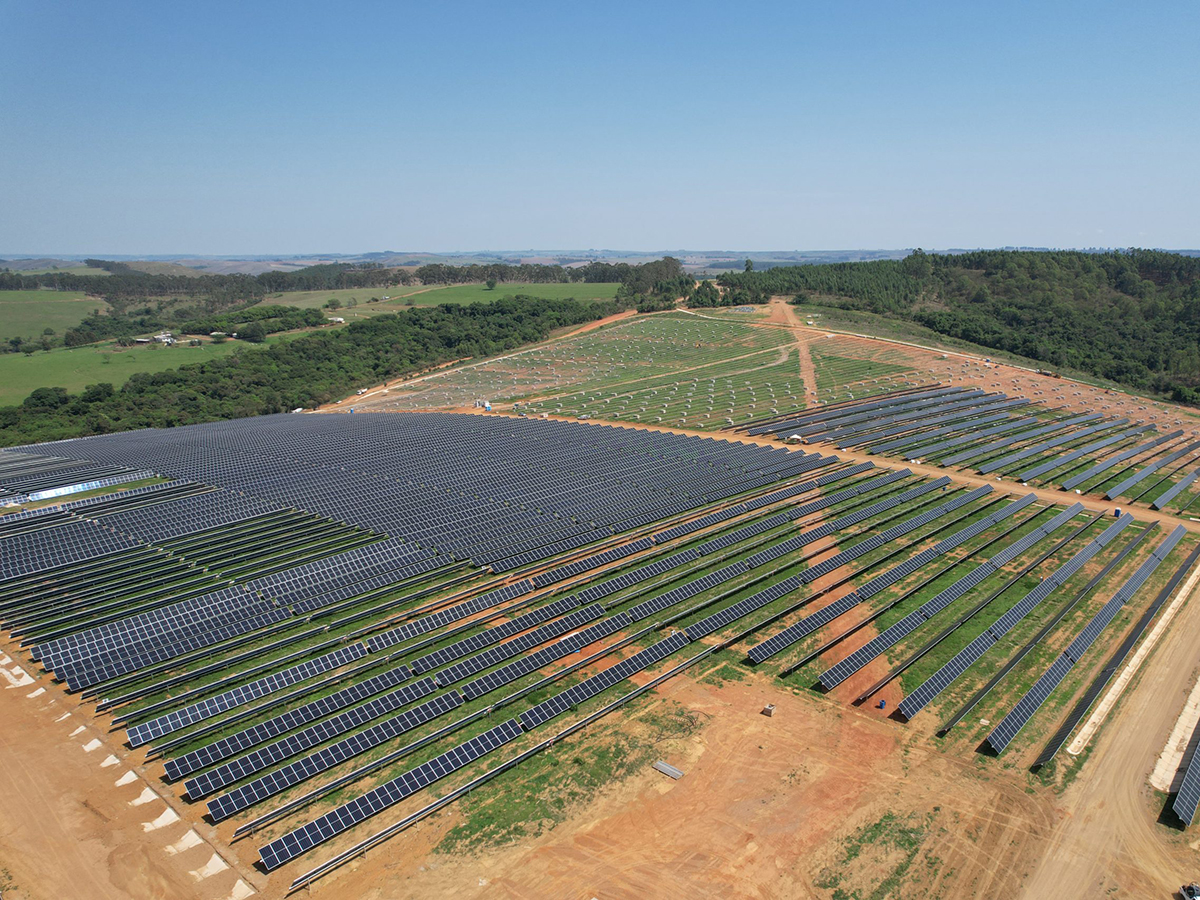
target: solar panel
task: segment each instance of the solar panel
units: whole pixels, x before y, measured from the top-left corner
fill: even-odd
[[[523,732],[518,720],[514,719],[503,723],[386,783],[375,788],[319,818],[260,848],[260,861],[269,872],[290,860],[406,798],[421,789],[521,736]]]
[[[337,668],[363,657],[367,651],[360,642],[220,694],[213,697],[128,729],[127,738],[131,747],[138,747],[166,734],[172,733],[236,707],[327,671]]]
[[[438,696],[399,715],[338,741],[276,771],[261,777],[229,792],[214,798],[207,803],[207,814],[215,821],[220,821],[272,796],[421,725],[461,705],[463,701],[458,693],[452,691]]]
[[[1152,508],[1159,510],[1165,509],[1178,495],[1188,489],[1196,480],[1200,475],[1200,469],[1190,473],[1178,482],[1173,485],[1156,498],[1151,504]]]
[[[1159,459],[1141,469],[1124,480],[1105,494],[1106,499],[1114,499],[1126,493],[1131,487],[1178,459],[1191,454],[1200,448],[1200,441],[1190,444]]]
[[[1200,804],[1200,753],[1193,752],[1191,759],[1188,764],[1178,791],[1172,803],[1172,809],[1175,813],[1185,824],[1190,826],[1194,820],[1197,808]],[[1188,746],[1197,746],[1197,738],[1195,732]],[[1200,732],[1199,725],[1196,732]]]
[[[829,689],[840,683],[937,614],[980,584],[987,578],[1028,550],[1083,510],[1082,504],[1076,503],[992,557],[974,570],[961,578],[878,635],[861,648],[823,673],[819,679],[823,687]]]
[[[1117,592],[1093,617],[1049,668],[988,736],[986,740],[994,752],[1001,754],[1065,677],[1124,606],[1145,583],[1187,531],[1181,524],[1161,543]]]
[[[1173,440],[1183,435],[1183,430],[1177,430],[1125,451],[1100,462],[1081,473],[1075,475],[1063,482],[1062,486],[1063,490],[1071,490],[1095,476],[1128,460],[1168,441]]]
[[[411,677],[410,668],[402,665],[285,712],[174,759],[166,760],[165,767],[167,780],[174,781],[312,722],[401,684]],[[423,679],[410,686],[414,700],[436,690],[436,683],[431,679]]]
[[[681,649],[689,643],[688,637],[682,632],[677,632],[598,674],[594,675],[520,714],[519,721],[526,730],[531,730],[631,676]]]
[[[1043,600],[1063,584],[1119,533],[1133,521],[1132,515],[1124,514],[1098,537],[1092,541],[1033,589],[994,622],[985,632],[970,643],[937,672],[902,701],[899,708],[904,717],[911,718],[959,676]]]
[[[422,679],[298,731],[188,781],[185,786],[189,798],[193,800],[207,796],[232,783],[397,710],[433,693],[437,688],[432,679]],[[415,715],[403,719],[408,728],[427,720],[424,715],[425,707],[419,707]],[[443,712],[446,708],[443,701],[439,700],[429,710]],[[398,729],[384,723],[382,732],[392,736]]]

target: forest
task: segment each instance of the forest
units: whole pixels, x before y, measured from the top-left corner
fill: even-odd
[[[951,255],[930,254],[917,250],[902,260],[787,267],[722,275],[719,283],[727,290],[750,290],[794,297],[803,302],[861,310],[918,323],[939,333],[1055,366],[1067,367],[1190,404],[1200,403],[1200,258],[1159,251],[1135,249],[1097,253],[1070,251],[977,251]]]
[[[220,359],[152,374],[134,374],[120,390],[109,384],[90,385],[74,396],[61,388],[38,388],[20,405],[0,408],[0,446],[9,446],[140,428],[167,427],[310,408],[352,394],[355,388],[372,385],[433,365],[469,357],[487,357],[547,338],[554,329],[590,322],[630,307],[627,301],[550,300],[518,296],[485,303],[417,308],[357,321],[339,329],[319,331],[263,349],[248,350]]]

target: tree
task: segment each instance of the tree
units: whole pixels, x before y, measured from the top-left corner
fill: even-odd
[[[744,271],[748,273],[754,271],[753,261],[749,258],[747,258],[744,263]]]
[[[494,277],[486,279],[486,288],[488,291],[492,291],[496,288],[497,281]]]
[[[330,299],[325,305],[326,308],[332,310],[337,310],[341,308],[342,304],[340,300],[336,297]]]
[[[252,322],[239,330],[238,337],[242,340],[252,343],[263,343],[266,338],[266,331],[263,325],[259,322]]]
[[[28,409],[55,409],[64,405],[70,401],[67,391],[61,387],[44,387],[34,390],[23,402],[23,406]]]

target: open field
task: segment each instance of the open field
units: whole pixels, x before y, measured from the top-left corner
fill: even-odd
[[[40,338],[45,328],[53,328],[59,336],[66,330],[77,325],[95,310],[107,308],[105,303],[97,298],[88,298],[79,292],[38,290],[34,291],[0,291],[0,337],[19,337],[36,340]]]
[[[0,518],[0,542],[36,542],[49,557],[36,565],[8,553],[0,593],[8,641],[6,716],[30,725],[6,732],[11,757],[34,758],[44,742],[60,783],[1,771],[0,815],[75,792],[106,819],[61,819],[38,836],[0,837],[0,857],[21,897],[70,892],[72,875],[115,843],[139,854],[136,866],[106,866],[94,896],[144,895],[132,872],[144,871],[173,896],[281,895],[311,870],[315,895],[476,896],[870,896],[883,885],[897,897],[1020,896],[1027,874],[1045,864],[1044,842],[1066,847],[1082,839],[1059,816],[1114,751],[1131,760],[1114,790],[1143,781],[1179,711],[1166,694],[1121,707],[1080,756],[1062,755],[1035,775],[1027,769],[1071,706],[1174,574],[1193,564],[1200,533],[1159,512],[1114,519],[1099,503],[1049,489],[1030,491],[928,466],[871,465],[860,453],[785,452],[770,436],[719,440],[688,434],[490,415],[285,416],[0,453],[0,486],[10,492],[96,477],[103,465],[155,471],[171,480],[28,520]],[[627,320],[564,340],[588,350],[595,375],[648,392],[670,360],[707,369],[801,353],[783,329],[747,329],[719,346],[701,340],[710,322],[677,314]],[[1147,833],[1148,849],[1104,876],[1118,895],[1154,896],[1197,860],[1178,825],[1153,825],[1163,806],[1150,793],[1121,811],[1120,828]],[[980,754],[979,744],[1137,572],[1148,573],[1001,754]],[[977,637],[1012,620],[1000,636],[905,723],[890,714]],[[812,687],[879,635],[894,635],[918,608],[931,610],[824,693]],[[59,842],[68,869],[44,884],[16,860]],[[194,615],[235,584],[245,610],[201,628]],[[169,629],[150,654],[121,622],[134,612]],[[937,730],[1004,665],[1005,675],[945,738]],[[1126,709],[1159,708],[1150,730],[1125,731]],[[997,558],[996,569],[932,610],[951,587]],[[94,548],[66,535],[100,526],[111,536]],[[394,822],[400,824],[354,860],[341,856]],[[685,773],[677,782],[649,769],[660,758]],[[916,656],[859,707],[852,700]],[[551,341],[529,378],[561,358]],[[1162,652],[1172,659],[1187,632],[1172,630]],[[1179,628],[1200,620],[1196,602],[1184,605]],[[1027,597],[1048,578],[1055,588],[1029,608]],[[616,339],[629,355],[599,368]],[[1152,654],[1146,676],[1161,686],[1162,668]],[[297,851],[290,841],[311,831],[320,836]],[[1169,677],[1182,684],[1191,676],[1172,661]],[[67,695],[42,668],[67,680]]]
[[[484,302],[518,294],[549,299],[612,299],[615,295],[619,284],[512,284],[504,283],[489,291],[484,284],[440,286],[399,286],[388,288],[367,288],[325,291],[299,291],[274,294],[263,300],[261,305],[284,305],[305,308],[322,308],[332,299],[337,299],[342,308],[329,314],[350,318],[395,311],[411,306],[429,306],[444,303],[461,303]],[[377,298],[380,302],[370,303],[371,298]],[[356,305],[348,306],[352,300]]]
[[[198,347],[188,346],[186,340],[172,346],[153,344],[122,348],[111,342],[69,349],[63,348],[26,355],[13,353],[0,355],[0,406],[18,404],[38,387],[62,387],[75,394],[90,384],[107,382],[119,387],[137,372],[156,372],[226,356],[235,352],[254,352],[259,348],[294,337],[299,333],[270,335],[263,344],[254,345],[234,340],[217,343],[205,341]]]

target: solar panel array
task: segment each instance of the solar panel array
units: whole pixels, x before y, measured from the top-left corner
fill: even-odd
[[[972,429],[960,436],[935,443],[927,446],[924,440],[906,442],[903,446],[907,448],[904,455],[913,458],[925,456],[937,456],[956,447],[971,443],[985,438],[1020,430],[1039,421],[1036,417],[1028,416],[1009,420],[1005,423],[977,431]]]
[[[1154,509],[1161,510],[1170,504],[1173,499],[1192,485],[1200,475],[1200,469],[1190,473],[1178,482],[1169,488],[1156,498],[1151,504]]]
[[[900,580],[934,562],[940,557],[1023,509],[1034,501],[1035,495],[1029,494],[959,531],[868,582],[845,596],[751,648],[746,656],[757,664],[775,655]],[[986,486],[973,492],[978,499],[991,490]]]
[[[580,605],[578,596],[570,596],[514,617],[506,622],[412,660],[409,664],[413,671],[419,674],[431,671],[528,629],[557,616],[570,612]]]
[[[1154,461],[1128,477],[1106,492],[1105,499],[1115,499],[1126,493],[1130,488],[1172,462],[1181,458],[1195,453],[1200,447],[1200,441],[1190,444]]]
[[[260,698],[317,675],[345,665],[366,655],[366,647],[359,642],[225,692],[144,723],[132,727],[127,730],[127,740],[131,747],[141,746],[151,741]]]
[[[1041,602],[1054,592],[1133,521],[1132,515],[1123,514],[1119,519],[1022,598],[940,669],[905,698],[899,705],[900,712],[908,718],[912,717],[957,678]]]
[[[287,711],[220,740],[166,761],[165,766],[167,778],[172,782],[323,717],[332,714],[406,682],[413,676],[408,666],[402,665],[350,685],[338,691]],[[404,688],[412,694],[407,703],[436,690],[436,683],[431,679],[423,679]]]
[[[1082,424],[1102,418],[1100,414],[1092,413],[1054,421],[1049,424],[980,446],[970,447],[939,460],[942,466],[954,465],[991,454],[1018,443],[1058,431],[1078,424]]]
[[[260,857],[265,869],[271,870],[402,800],[421,789],[521,736],[523,732],[518,720],[514,719],[498,725],[465,743],[415,768],[273,842],[260,849]]]
[[[1128,418],[1107,421],[1038,443],[1015,451],[981,465],[976,470],[982,474],[989,474],[1045,451],[1128,423]]]
[[[867,644],[821,674],[819,680],[824,688],[830,689],[840,683],[960,598],[1064,524],[1083,510],[1082,504],[1076,503],[990,558],[976,569],[964,576],[872,639]]]
[[[212,799],[207,804],[207,813],[215,821],[221,821],[265,799],[330,769],[338,764],[376,747],[462,705],[462,696],[457,692],[452,691],[439,695],[400,714],[333,743],[295,762]],[[292,736],[282,743],[284,752],[301,743]],[[228,765],[236,771],[240,762],[236,760]]]
[[[1156,438],[1148,442],[1126,450],[1096,464],[1088,469],[1069,478],[1062,483],[1063,490],[1071,490],[1103,472],[1152,449],[1164,443],[1181,437],[1185,433],[1181,430],[1177,430]]]
[[[483,676],[462,686],[461,691],[468,700],[472,700],[534,672],[551,662],[580,651],[585,647],[626,627],[632,622],[627,613],[620,613],[567,637],[516,661],[487,673]]]
[[[1113,619],[1124,605],[1130,601],[1176,545],[1187,531],[1181,524],[1168,535],[1117,592],[1095,615],[1047,670],[985,739],[995,753],[1003,752]]]
[[[1103,438],[1056,457],[1023,471],[1016,476],[1020,481],[1027,481],[1082,458],[1114,444],[1152,429],[1152,426],[1139,426],[1134,428]]]
[[[1172,803],[1172,810],[1185,824],[1190,826],[1194,820],[1197,809],[1200,805],[1200,752],[1193,752],[1185,770],[1180,786]],[[1197,735],[1200,731],[1199,724],[1189,743],[1189,746],[1198,746]]]

